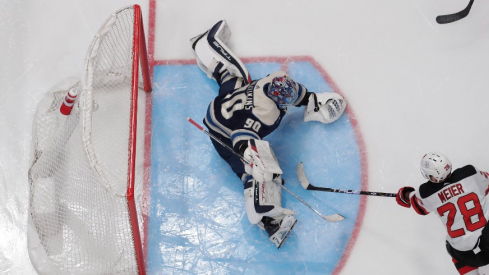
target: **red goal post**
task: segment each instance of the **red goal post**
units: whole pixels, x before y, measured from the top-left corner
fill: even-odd
[[[144,165],[144,123],[138,125],[137,120],[145,114],[144,100],[137,100],[145,94],[139,93],[140,89],[148,92],[152,91],[141,10],[137,4],[120,9],[110,16],[93,39],[86,56],[85,71],[81,81],[65,81],[47,92],[37,109],[33,124],[32,161],[28,176],[30,185],[29,202],[28,244],[31,261],[38,274],[145,274],[142,234],[142,197]],[[65,116],[59,111],[68,90],[78,91],[70,114]]]

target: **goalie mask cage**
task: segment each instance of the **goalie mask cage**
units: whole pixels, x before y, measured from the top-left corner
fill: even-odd
[[[138,109],[138,90],[151,91],[148,62],[140,7],[135,5],[122,8],[110,16],[93,39],[85,61],[85,74],[81,82],[67,83],[62,87],[57,87],[48,92],[37,108],[33,126],[33,159],[28,176],[30,184],[28,238],[29,254],[34,267],[41,274],[145,274],[141,228],[142,230],[141,200],[144,166],[144,138],[135,138],[144,136],[144,123],[137,124],[138,113],[144,117],[144,104]],[[78,89],[78,94],[70,115],[64,116],[59,110],[68,89]]]

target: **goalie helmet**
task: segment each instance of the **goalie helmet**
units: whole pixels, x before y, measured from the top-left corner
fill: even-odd
[[[295,103],[299,95],[296,82],[286,75],[278,76],[273,78],[266,91],[266,95],[270,98],[277,104],[280,109],[284,109],[291,105]]]
[[[424,155],[421,161],[420,168],[421,173],[423,177],[435,183],[430,177],[430,176],[434,178],[437,182],[443,182],[451,173],[452,165],[450,161],[444,154],[436,152],[431,152]]]

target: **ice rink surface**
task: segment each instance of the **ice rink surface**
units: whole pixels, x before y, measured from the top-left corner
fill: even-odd
[[[468,4],[463,0],[359,1],[277,1],[191,1],[136,1],[142,6],[152,63],[161,66],[193,59],[188,39],[210,27],[219,20],[226,19],[234,33],[229,46],[242,58],[276,59],[303,56],[313,59],[326,71],[348,101],[351,119],[356,120],[355,129],[362,135],[368,191],[395,192],[403,185],[417,186],[424,181],[419,172],[419,162],[424,153],[435,149],[447,154],[456,168],[470,163],[482,170],[489,171],[488,139],[489,126],[486,122],[489,112],[488,76],[489,70],[489,3],[476,0],[468,17],[455,23],[440,25],[435,22],[436,16],[461,10]],[[135,3],[127,1],[62,1],[44,0],[20,1],[0,0],[0,71],[1,95],[0,182],[0,274],[35,274],[27,254],[26,226],[29,188],[27,178],[30,161],[32,119],[37,105],[47,90],[64,79],[81,74],[85,55],[93,36],[109,14],[126,4]],[[398,206],[392,198],[368,197],[365,202],[363,220],[355,229],[358,233],[339,274],[457,274],[444,248],[445,229],[433,214],[423,217]],[[305,200],[317,202],[326,195],[304,193]],[[301,239],[299,230],[290,237],[291,245]],[[317,223],[310,223],[307,229],[318,233]],[[199,162],[200,153],[191,151],[193,161]],[[188,128],[189,135],[200,135],[194,129]],[[293,198],[284,193],[284,199],[288,204]],[[275,250],[268,250],[267,255],[274,258]],[[334,211],[342,212],[340,205],[335,205]],[[238,214],[243,215],[244,209],[235,208]],[[205,108],[209,102],[203,102],[198,108]],[[204,151],[202,157],[207,157],[212,151]],[[273,261],[281,262],[278,252]],[[297,206],[303,213],[309,210]],[[245,219],[239,227],[247,226]]]

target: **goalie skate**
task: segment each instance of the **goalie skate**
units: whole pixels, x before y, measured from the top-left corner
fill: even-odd
[[[264,227],[269,236],[269,240],[277,246],[277,249],[279,249],[287,238],[297,222],[297,221],[293,215],[286,215],[281,219],[274,219],[269,217],[265,217],[262,219]]]

